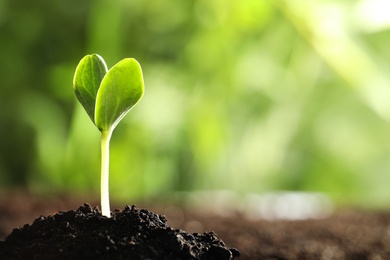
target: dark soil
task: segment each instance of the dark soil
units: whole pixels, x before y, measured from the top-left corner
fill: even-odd
[[[115,211],[110,219],[102,215],[98,208],[92,208],[89,204],[85,204],[76,211],[59,212],[53,216],[37,218],[31,226],[27,224],[22,228],[16,228],[0,245],[0,259],[168,259],[232,259],[240,254],[238,250],[226,248],[223,242],[212,232],[200,234],[196,233],[191,234],[181,230],[169,227],[164,216],[155,214],[145,209],[138,209],[134,206],[126,206],[123,211]]]
[[[293,221],[248,220],[242,213],[224,216],[204,211],[200,209],[168,204],[145,204],[150,210],[166,216],[167,222],[164,217],[147,211],[129,207],[122,211],[115,211],[111,220],[99,215],[97,209],[84,206],[75,211],[63,211],[76,208],[81,204],[79,199],[37,199],[27,194],[9,193],[5,196],[0,196],[0,240],[5,238],[5,242],[0,242],[0,259],[15,259],[14,257],[7,258],[3,255],[10,253],[19,254],[30,249],[30,244],[26,244],[15,251],[9,251],[8,246],[15,248],[16,244],[26,243],[19,239],[24,236],[27,240],[29,232],[35,230],[40,236],[41,241],[63,236],[57,244],[47,250],[59,253],[61,248],[71,254],[69,243],[73,239],[71,233],[73,229],[87,230],[91,228],[95,235],[88,235],[84,231],[80,244],[73,244],[73,248],[80,248],[82,242],[95,240],[99,244],[98,248],[90,247],[83,248],[83,253],[90,252],[86,259],[97,259],[92,255],[99,252],[111,259],[126,259],[127,255],[120,253],[116,258],[110,255],[126,245],[136,245],[155,233],[159,234],[161,228],[169,232],[157,239],[157,248],[168,255],[155,257],[154,246],[144,249],[151,259],[194,259],[208,256],[212,257],[237,256],[237,251],[228,248],[237,248],[242,254],[236,259],[286,259],[290,260],[321,259],[358,259],[379,260],[390,259],[390,212],[378,212],[359,210],[341,210],[324,219]],[[58,232],[45,232],[38,228],[46,222]],[[178,252],[168,246],[169,242],[180,247],[186,252]],[[90,224],[82,227],[80,216],[85,216]],[[139,228],[143,229],[146,225],[149,231],[145,233],[137,232]],[[118,230],[120,235],[112,235],[110,230]],[[216,238],[215,233],[228,246],[224,248],[222,242]],[[40,214],[53,217],[42,217],[34,221]],[[25,259],[33,259],[33,255],[29,254]],[[123,223],[123,227],[116,225],[115,222]],[[72,257],[80,260],[81,254]],[[11,233],[13,227],[21,227]],[[43,258],[45,249],[39,252]],[[180,228],[194,234],[178,230]],[[23,228],[25,223],[32,224]],[[127,223],[130,218],[133,224]],[[130,255],[132,249],[127,248]],[[189,242],[189,246],[183,246]]]

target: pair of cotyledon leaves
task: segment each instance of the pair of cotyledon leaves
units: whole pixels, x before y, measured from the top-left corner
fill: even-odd
[[[103,58],[96,54],[92,54],[84,57],[79,63],[76,69],[73,81],[73,86],[77,97],[91,119],[100,131],[112,131],[129,110],[142,98],[144,91],[144,85],[142,71],[140,64],[134,58],[127,58],[122,60],[108,70]]]

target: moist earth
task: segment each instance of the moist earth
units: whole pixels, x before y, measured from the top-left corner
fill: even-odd
[[[31,226],[27,224],[21,228],[14,229],[10,235],[6,237],[5,241],[0,242],[0,259],[206,259],[233,259],[241,254],[235,248],[227,248],[223,242],[213,232],[197,233],[188,233],[179,229],[174,229],[167,225],[165,216],[155,214],[145,209],[138,209],[134,206],[126,206],[124,210],[114,211],[111,218],[104,217],[97,207],[92,208],[89,204],[85,204],[75,211],[71,210],[46,217],[42,216],[36,219]]]
[[[135,217],[142,229],[148,218],[153,219],[152,229],[165,228],[166,223],[171,227],[166,229],[174,234],[179,234],[179,240],[175,237],[167,236],[167,241],[174,240],[176,244],[180,244],[189,237],[193,243],[198,242],[197,237],[202,237],[208,241],[217,248],[219,253],[221,244],[215,240],[215,234],[207,232],[213,230],[226,245],[224,252],[228,251],[235,257],[235,250],[229,248],[237,248],[241,254],[237,259],[242,260],[252,259],[267,260],[283,259],[288,260],[337,259],[358,260],[383,260],[390,259],[390,213],[388,209],[379,211],[351,208],[335,209],[334,213],[319,219],[310,219],[290,221],[286,220],[267,220],[259,218],[250,218],[240,210],[220,212],[215,208],[206,207],[206,203],[199,205],[176,203],[172,201],[160,201],[156,199],[152,202],[137,201],[137,204],[152,211],[166,216],[167,222],[164,217],[147,213],[133,207],[133,212],[140,215]],[[28,229],[37,228],[33,221],[41,214],[49,217],[41,217],[35,221],[41,225],[47,220],[56,227],[58,221],[62,220],[61,225],[57,227],[61,234],[45,233],[41,234],[41,243],[49,237],[53,238],[62,234],[67,238],[63,241],[72,239],[71,230],[79,228],[85,230],[91,227],[85,226],[79,227],[66,219],[76,219],[76,212],[68,211],[70,209],[76,209],[85,201],[90,201],[92,206],[100,203],[84,195],[73,197],[66,195],[59,197],[38,196],[23,192],[13,191],[8,191],[0,193],[0,241],[0,259],[15,259],[7,258],[12,251],[8,247],[10,242],[15,250],[18,240],[29,233]],[[129,234],[123,241],[105,232],[102,226],[113,221],[94,214],[98,209],[83,206],[77,215],[86,215],[93,219],[101,218],[102,223],[98,224],[93,221],[89,224],[96,234],[102,233],[101,238],[97,235],[92,236],[85,233],[84,240],[88,241],[94,239],[101,241],[105,246],[99,245],[84,252],[92,252],[86,259],[96,259],[93,255],[96,251],[108,254],[115,251],[106,249],[120,246],[126,241],[132,242]],[[122,210],[113,212],[113,220],[121,212],[132,212],[132,206]],[[112,208],[123,208],[123,203],[114,203]],[[15,251],[26,250],[30,247],[28,243]],[[196,247],[192,247],[192,252],[203,254]],[[176,229],[186,230],[188,235],[182,235],[181,231]],[[122,233],[126,233],[126,228],[118,228]],[[141,239],[150,233],[134,237]],[[148,252],[152,250],[153,244],[149,244]],[[26,259],[33,259],[33,255],[29,254]],[[166,245],[166,241],[160,239],[162,245]],[[235,205],[227,205],[230,210]],[[126,221],[124,216],[119,221]],[[82,241],[75,248],[81,247]],[[81,259],[78,254],[74,259]],[[37,259],[48,259],[43,256]],[[195,259],[192,255],[187,259]],[[22,227],[12,231],[16,227]]]

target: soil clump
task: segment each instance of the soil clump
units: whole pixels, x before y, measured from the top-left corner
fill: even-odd
[[[197,233],[188,233],[179,229],[175,229],[169,226],[164,216],[155,214],[145,209],[138,209],[134,206],[126,206],[124,210],[114,211],[111,218],[103,217],[98,207],[92,208],[89,204],[85,204],[77,210],[61,212],[51,216],[37,218],[31,225],[27,224],[20,228],[14,229],[10,235],[6,237],[5,241],[0,242],[0,259],[168,259],[203,259],[207,260],[218,259],[233,259],[241,254],[235,248],[227,248],[223,242],[213,232]]]

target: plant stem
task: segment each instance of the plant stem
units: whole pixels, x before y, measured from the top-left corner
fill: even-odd
[[[112,134],[112,130],[108,130],[106,131],[102,131],[101,134],[101,203],[102,215],[108,217],[109,219],[110,215],[110,211],[109,192],[109,149],[110,139]]]

